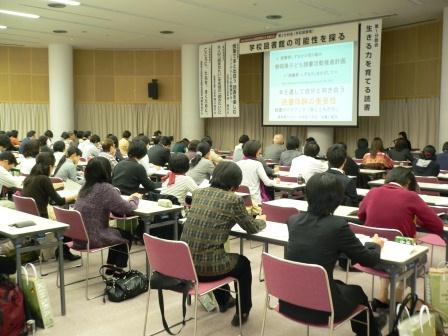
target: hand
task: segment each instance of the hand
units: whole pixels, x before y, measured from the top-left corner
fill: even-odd
[[[261,215],[256,216],[256,219],[259,219],[265,221],[267,220],[267,216],[263,214]]]
[[[143,195],[139,193],[134,193],[130,196],[132,197],[140,199],[142,199]]]
[[[60,182],[58,183],[53,183],[53,186],[55,190],[60,190],[64,189],[64,182]]]
[[[281,181],[279,177],[275,178],[274,177],[274,182],[277,184],[279,184]]]
[[[372,238],[372,242],[378,244],[382,249],[384,246],[384,239],[381,238],[377,235],[379,234],[375,234]]]
[[[273,167],[275,168],[272,170],[276,173],[278,173],[280,170],[279,166],[277,165]]]

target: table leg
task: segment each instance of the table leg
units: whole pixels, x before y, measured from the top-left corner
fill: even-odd
[[[397,276],[395,272],[390,273],[390,280],[389,301],[389,332],[392,332],[394,322],[396,314],[396,302],[395,298],[396,294],[396,280]]]
[[[61,314],[63,317],[66,313],[65,291],[64,276],[64,267],[63,246],[63,235],[62,235],[58,233],[58,250],[59,256],[58,260],[60,284],[60,290],[61,310]]]
[[[144,220],[143,218],[144,226],[144,233],[150,234],[150,227],[151,221],[149,218],[145,218]],[[146,251],[145,253],[146,274],[149,279],[150,271],[150,267],[149,262]]]
[[[175,220],[174,227],[174,240],[179,240],[178,229],[178,222],[179,216],[176,212],[174,215],[174,222]]]
[[[17,282],[20,288],[22,288],[22,284],[21,267],[21,253],[22,241],[20,240],[16,240],[14,243],[15,247],[16,257],[16,266],[17,278]]]
[[[243,238],[240,238],[240,255],[243,255]]]

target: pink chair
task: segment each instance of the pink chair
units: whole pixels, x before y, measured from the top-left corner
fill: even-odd
[[[283,192],[281,196],[283,198],[287,198],[291,196],[291,198],[296,199],[302,199],[304,198],[304,194],[303,191],[299,190],[295,191],[294,190],[291,194],[287,192]],[[290,182],[297,183],[297,177],[289,176],[279,176],[281,182]]]
[[[55,176],[51,177],[50,178],[51,183],[64,183],[64,180],[63,179],[59,177],[53,177]]]
[[[350,228],[354,234],[362,234],[367,236],[372,237],[377,233],[379,237],[384,238],[390,241],[394,241],[397,236],[402,236],[402,233],[398,230],[394,229],[390,229],[371,227],[363,225],[353,224],[355,223],[349,223]],[[374,280],[375,276],[382,278],[389,279],[389,274],[383,271],[377,270],[373,268],[363,266],[359,264],[355,264],[353,267],[362,272],[372,275],[372,291],[371,293],[373,299],[374,295]],[[348,284],[348,276],[349,272],[350,262],[347,263],[346,277],[346,281]]]
[[[16,210],[37,216],[40,216],[40,214],[36,203],[34,199],[30,197],[26,197],[17,195],[18,194],[13,194],[13,199],[15,207]]]
[[[431,264],[432,266],[433,254],[434,246],[437,246],[446,248],[446,242],[439,236],[435,234],[427,234],[417,239],[417,241],[420,243],[426,244],[431,246],[430,266]],[[434,206],[430,206],[431,209],[437,214],[442,214],[447,213],[448,215],[448,207]]]
[[[264,267],[266,294],[265,306],[261,334],[263,336],[266,324],[266,317],[268,308],[276,311],[280,314],[290,319],[291,318],[281,313],[278,304],[274,307],[269,307],[270,296],[274,297],[300,307],[322,311],[330,314],[327,324],[312,324],[305,321],[292,319],[293,321],[307,326],[307,334],[309,334],[309,327],[326,328],[330,329],[330,335],[332,335],[334,330],[360,313],[369,309],[365,306],[359,305],[354,310],[350,316],[343,320],[339,321],[334,321],[334,314],[333,305],[327,272],[323,267],[319,265],[307,264],[285,260],[263,252],[262,259]],[[367,314],[367,330],[369,330],[370,323],[369,318],[369,314]]]
[[[429,176],[416,176],[416,180],[419,184],[419,182],[424,183],[433,183],[437,184],[440,182],[439,181],[437,177]],[[422,190],[419,188],[417,192],[420,194],[425,195],[436,196],[440,196],[440,192],[436,191],[426,190]]]
[[[290,182],[297,183],[297,177],[289,176],[279,176],[280,180],[280,181],[285,182]]]
[[[221,280],[199,283],[191,255],[189,247],[185,242],[179,241],[167,240],[155,237],[145,233],[143,237],[149,263],[153,271],[156,271],[167,276],[185,280],[192,282],[193,286],[188,295],[194,295],[195,299],[194,314],[195,325],[194,326],[194,335],[197,335],[197,317],[198,297],[206,294],[226,284],[236,283],[237,292],[239,289],[239,284],[238,280],[232,277],[227,277]],[[146,335],[147,323],[149,312],[150,295],[151,287],[148,291],[148,297],[145,316],[144,330],[143,334]],[[239,317],[240,325],[240,335],[242,335],[240,294],[238,296]]]
[[[69,224],[69,227],[63,235],[70,238],[76,241],[83,242],[87,245],[85,249],[81,249],[74,247],[71,248],[81,253],[87,253],[85,279],[66,284],[66,286],[83,281],[86,283],[85,292],[86,299],[89,300],[93,299],[102,295],[102,294],[93,297],[89,297],[88,287],[89,285],[89,275],[90,261],[89,257],[91,253],[101,252],[101,259],[103,265],[103,251],[119,244],[109,245],[96,248],[90,248],[90,241],[83,219],[79,211],[73,210],[68,210],[57,207],[54,207],[54,210],[57,221],[64,223]],[[131,265],[130,256],[129,257],[129,269],[131,269]]]
[[[249,195],[250,195],[250,191],[248,187],[244,185],[240,185],[237,190],[237,192],[245,193]],[[247,207],[252,207],[253,203],[252,204],[252,200],[250,196],[245,196],[244,198],[243,196],[244,205]]]
[[[279,171],[284,171],[288,172],[290,171],[290,167],[292,166],[279,166]]]
[[[299,210],[295,208],[287,207],[283,207],[272,205],[263,202],[262,207],[262,213],[266,215],[268,221],[287,224],[286,223],[287,221],[290,216],[299,214]]]
[[[358,164],[361,164],[363,160],[364,159],[359,159],[353,158],[353,161]]]

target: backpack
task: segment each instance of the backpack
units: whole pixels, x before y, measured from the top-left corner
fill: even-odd
[[[0,280],[0,335],[17,336],[22,335],[25,323],[24,300],[23,295],[18,286],[7,279],[4,278]]]

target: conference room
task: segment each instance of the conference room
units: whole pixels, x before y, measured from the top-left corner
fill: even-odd
[[[355,1],[349,0],[222,1],[188,0],[143,1],[93,0],[0,0],[0,291],[20,299],[0,301],[0,336],[26,335],[163,335],[179,331],[185,335],[322,335],[332,330],[334,335],[385,335],[422,328],[437,329],[430,321],[448,319],[448,305],[444,302],[448,228],[448,82],[448,4],[446,0]],[[406,318],[398,307],[407,297],[411,318]],[[426,304],[430,313],[417,321]],[[119,286],[131,278],[133,288]],[[421,300],[411,309],[416,296]]]

